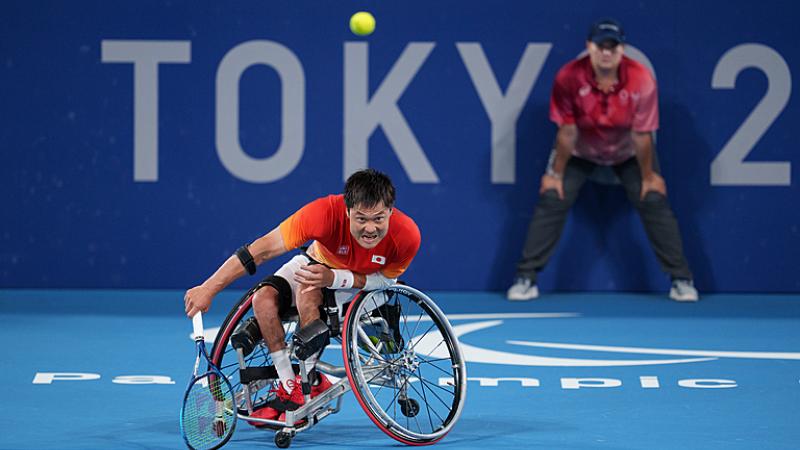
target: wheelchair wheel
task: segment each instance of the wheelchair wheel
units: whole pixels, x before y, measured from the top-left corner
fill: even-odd
[[[345,368],[352,390],[361,406],[373,422],[387,435],[408,445],[428,445],[441,440],[452,428],[460,416],[466,396],[466,366],[456,338],[446,317],[426,294],[407,286],[395,285],[388,288],[359,295],[350,305],[344,322],[342,344]]]
[[[252,305],[253,295],[259,286],[256,286],[243,295],[229,313],[220,328],[211,350],[210,359],[228,379],[232,386],[239,414],[248,415],[248,402],[247,395],[242,382],[237,353],[231,344],[231,337],[241,324],[253,317]],[[249,393],[249,405],[256,409],[266,402],[274,380],[262,376],[252,380],[245,380]],[[256,343],[251,352],[244,358],[247,368],[255,371],[273,364],[266,344],[263,340]],[[287,347],[296,326],[296,322],[288,322],[283,325],[286,332]]]

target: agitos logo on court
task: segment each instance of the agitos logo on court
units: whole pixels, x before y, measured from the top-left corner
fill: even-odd
[[[641,358],[627,359],[553,357],[505,351],[477,346],[467,335],[502,325],[506,319],[568,318],[581,316],[576,313],[497,313],[493,314],[448,314],[449,321],[467,322],[452,326],[454,334],[459,340],[461,349],[468,364],[486,364],[508,366],[547,367],[621,367],[687,364],[725,359],[800,360],[800,352],[721,351],[717,350],[636,347],[515,340],[505,340],[507,344],[518,347],[634,355],[643,355]],[[615,378],[593,377],[562,377],[559,381],[561,389],[610,388],[622,386],[622,380]],[[541,381],[536,378],[514,376],[506,377],[480,377],[468,376],[471,386],[496,387],[502,385],[520,385],[524,387],[541,387]],[[32,384],[52,384],[57,381],[94,381],[102,379],[99,373],[67,372],[36,372]],[[677,385],[686,388],[715,389],[734,388],[738,386],[736,380],[717,378],[692,378],[677,380]],[[112,379],[112,383],[125,385],[176,384],[169,375],[119,375]],[[447,356],[437,339],[419,335],[415,340],[415,352],[437,358]],[[661,381],[657,375],[638,375],[638,386],[644,389],[656,389],[661,387]],[[218,328],[211,328],[205,331],[210,342],[215,338]],[[442,387],[450,384],[454,381],[449,377],[439,377],[438,382]]]

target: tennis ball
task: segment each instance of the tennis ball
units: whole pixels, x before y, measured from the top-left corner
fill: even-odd
[[[350,19],[350,28],[353,33],[360,36],[365,36],[370,34],[374,31],[376,22],[372,14],[363,10],[352,15]]]

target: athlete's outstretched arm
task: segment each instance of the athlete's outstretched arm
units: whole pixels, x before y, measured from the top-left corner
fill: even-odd
[[[301,266],[294,276],[295,281],[306,286],[300,293],[305,293],[318,288],[355,288],[359,289],[364,287],[366,282],[366,275],[344,269],[331,269],[321,264]],[[334,270],[338,271],[339,275],[338,279],[345,283],[334,287],[334,283],[337,279],[337,273]]]
[[[230,285],[234,281],[247,273],[239,258],[235,254],[230,257],[204,282],[200,285],[187,290],[184,298],[185,304],[185,311],[190,318],[199,311],[206,312],[209,308],[214,296]],[[276,228],[250,244],[248,248],[253,258],[254,262],[258,265],[287,252],[280,230]]]
[[[344,279],[352,277],[352,283],[348,282],[347,285],[338,288],[348,288],[374,290],[384,288],[396,283],[397,279],[387,277],[379,272],[372,273],[367,275],[343,269],[330,269],[323,265],[318,264],[301,267],[295,274],[295,281],[299,283],[308,286],[301,292],[305,293],[316,288],[326,287],[336,289],[334,282],[338,279]],[[334,271],[339,271],[338,276]]]

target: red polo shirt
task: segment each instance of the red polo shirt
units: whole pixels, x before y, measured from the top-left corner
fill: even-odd
[[[414,221],[395,207],[389,219],[389,227],[387,233],[377,246],[371,249],[362,248],[351,234],[343,194],[320,198],[306,205],[282,222],[279,227],[287,251],[295,248],[312,239],[313,253],[319,261],[333,268],[346,269],[363,274],[381,273],[388,278],[397,278],[406,270],[418,251],[421,239],[420,232]]]
[[[636,155],[630,131],[651,132],[658,128],[658,104],[656,84],[648,68],[624,55],[620,64],[617,84],[606,94],[597,87],[589,55],[562,66],[557,74],[552,91],[550,109],[550,119],[558,125],[576,124],[580,134],[572,155],[603,165],[616,165]]]

